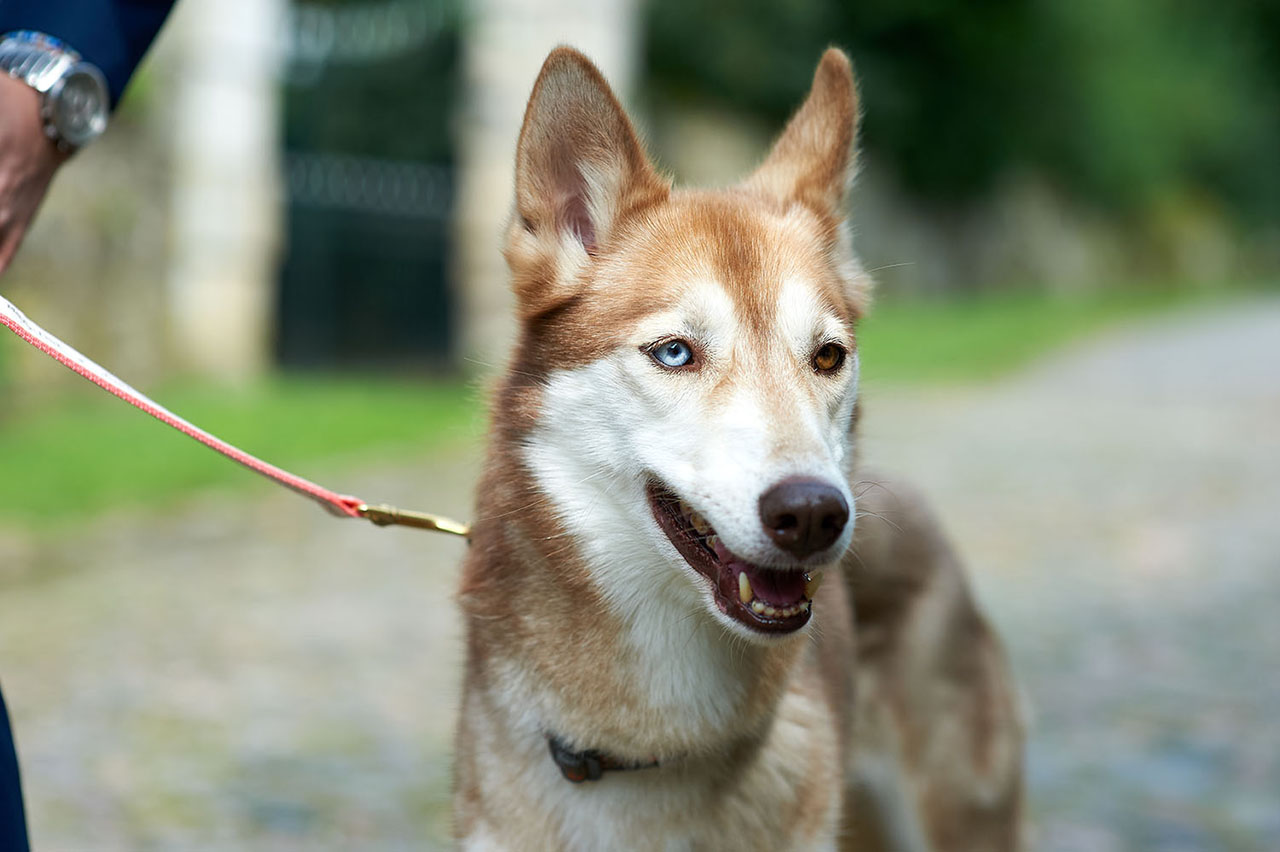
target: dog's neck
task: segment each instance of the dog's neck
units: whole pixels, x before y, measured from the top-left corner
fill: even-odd
[[[732,635],[706,612],[690,608],[686,597],[670,596],[656,583],[649,597],[623,609],[595,581],[601,570],[618,567],[591,564],[605,556],[578,532],[568,532],[514,448],[507,446],[494,448],[480,492],[485,498],[466,565],[460,598],[468,623],[469,660],[468,689],[481,688],[489,709],[505,717],[501,728],[545,750],[545,735],[552,733],[577,750],[597,749],[630,761],[678,759],[693,752],[732,748],[767,725],[785,689],[789,668],[806,643],[804,637],[770,646],[754,645]],[[637,576],[671,574],[670,566],[629,565]]]

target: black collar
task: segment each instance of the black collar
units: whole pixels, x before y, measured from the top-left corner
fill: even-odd
[[[566,780],[575,783],[599,780],[605,771],[632,771],[657,767],[660,763],[655,759],[638,763],[627,762],[597,750],[571,751],[558,737],[548,734],[547,739],[552,758]]]

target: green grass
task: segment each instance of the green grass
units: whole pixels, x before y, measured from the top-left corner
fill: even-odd
[[[860,328],[859,347],[863,379],[876,384],[905,384],[984,381],[999,378],[1066,343],[1115,324],[1214,297],[1193,292],[1141,292],[1125,291],[1104,296],[1061,300],[1042,295],[999,296],[963,301],[913,302],[876,304]]]
[[[246,390],[234,391],[209,384],[187,383],[159,389],[154,397],[182,416],[262,458],[341,491],[341,470],[407,453],[425,454],[445,450],[479,434],[484,420],[479,393],[460,382],[449,384],[317,376],[274,378]],[[263,480],[85,384],[69,401],[0,425],[0,525],[53,528],[114,507],[163,505],[208,488],[271,488]],[[879,304],[861,328],[860,349],[865,379],[876,384],[985,381],[1003,375],[1057,346],[1111,324],[1187,303],[1189,296],[1127,294],[1065,302],[1034,296],[993,298],[964,302]]]
[[[480,395],[462,384],[433,384],[332,377],[281,377],[238,391],[197,383],[158,390],[155,398],[180,415],[249,452],[303,476],[318,479],[362,462],[385,459],[401,453],[426,453],[460,445],[482,429]],[[264,480],[86,384],[78,398],[0,428],[0,523],[13,526],[57,526],[104,510],[126,506],[157,506],[209,488],[271,488]],[[320,482],[341,492],[341,480]]]

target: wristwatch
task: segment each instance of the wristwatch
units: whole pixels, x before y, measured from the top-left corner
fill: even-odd
[[[105,78],[98,68],[82,59],[79,54],[59,39],[34,31],[18,31],[5,34],[0,41],[0,69],[12,77],[23,81],[42,95],[41,116],[46,134],[62,152],[71,153],[97,138],[105,131],[109,112],[109,96]]]

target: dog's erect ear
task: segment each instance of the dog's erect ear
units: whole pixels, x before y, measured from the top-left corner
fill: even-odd
[[[627,212],[665,198],[670,188],[657,174],[647,158],[632,125],[601,73],[584,55],[570,48],[560,46],[549,54],[534,85],[519,138],[515,174],[516,216],[508,242],[508,257],[516,274],[516,294],[524,301],[528,286],[539,282],[543,287],[557,282],[521,281],[521,261],[535,260],[527,252],[551,252],[555,269],[549,270],[540,263],[544,277],[549,271],[563,285],[585,261],[608,244],[614,229]]]
[[[858,111],[858,97],[850,60],[841,50],[829,47],[819,62],[810,91],[804,103],[790,121],[766,160],[746,182],[746,187],[783,203],[801,202],[821,214],[842,218],[841,207],[852,171]]]

